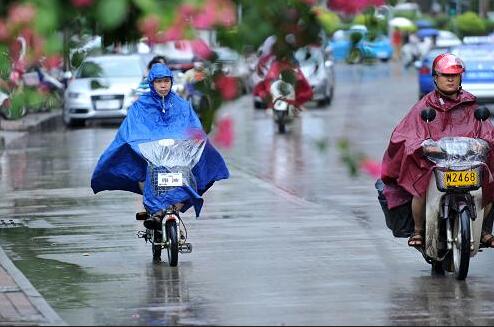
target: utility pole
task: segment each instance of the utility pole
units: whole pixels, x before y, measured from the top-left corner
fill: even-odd
[[[488,4],[488,0],[479,0],[479,17],[484,18],[484,19],[487,18]]]

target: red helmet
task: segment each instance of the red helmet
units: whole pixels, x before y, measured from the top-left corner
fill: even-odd
[[[434,74],[438,73],[447,74],[460,74],[464,72],[465,68],[463,61],[455,55],[449,53],[445,53],[439,55],[434,59],[432,67],[432,73]]]

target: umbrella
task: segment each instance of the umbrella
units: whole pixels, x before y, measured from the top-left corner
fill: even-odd
[[[416,32],[417,37],[422,38],[436,36],[440,33],[439,32],[437,29],[431,28],[423,28],[425,29],[421,29]]]
[[[389,25],[398,28],[408,28],[415,27],[414,23],[410,20],[404,17],[395,17],[389,21]]]

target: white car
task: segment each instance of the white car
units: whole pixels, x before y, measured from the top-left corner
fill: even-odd
[[[333,98],[335,83],[334,63],[322,47],[316,46],[307,46],[298,49],[295,53],[295,57],[298,62],[305,77],[311,86],[313,91],[313,96],[312,101],[317,102],[318,106],[322,107],[331,104]]]
[[[146,63],[143,56],[137,55],[113,55],[90,56],[86,58],[74,74],[74,78],[70,80],[64,96],[63,121],[67,127],[83,126],[87,120],[107,119],[124,118],[127,114],[127,110],[137,98],[135,90],[144,76]]]

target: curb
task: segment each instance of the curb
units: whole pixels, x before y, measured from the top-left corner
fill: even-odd
[[[17,321],[0,321],[0,325],[30,325],[53,326],[66,326],[68,325],[64,322],[24,275],[13,263],[0,246],[0,268],[3,268],[19,288],[20,292],[24,293],[32,305],[42,316],[44,320],[35,319],[32,321],[25,321],[30,318],[22,317]],[[61,118],[61,110],[44,113],[31,113],[18,120],[0,120],[0,157],[3,151],[10,142],[25,135],[30,132],[36,132],[44,130],[52,130],[64,124]]]
[[[31,113],[22,118],[18,120],[0,120],[0,131],[17,131],[34,132],[57,127],[62,124],[61,115],[61,110],[54,111],[45,113]]]
[[[3,267],[8,274],[12,278],[22,291],[29,299],[33,305],[42,315],[47,321],[37,321],[41,325],[47,325],[68,326],[51,307],[23,274],[13,263],[0,246],[0,266]],[[9,321],[12,325],[16,322]],[[4,324],[0,320],[0,325]]]

